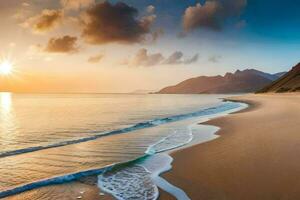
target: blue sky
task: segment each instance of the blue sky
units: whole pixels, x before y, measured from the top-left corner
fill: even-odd
[[[294,0],[248,0],[246,6],[242,10],[239,16],[233,17],[226,20],[223,31],[213,31],[200,28],[189,34],[187,41],[194,41],[191,43],[204,43],[214,49],[216,53],[225,52],[227,48],[239,57],[245,57],[243,53],[247,54],[248,58],[248,63],[242,63],[241,66],[234,67],[257,67],[263,70],[274,72],[282,70],[287,70],[294,64],[300,61],[298,57],[300,48],[300,14],[299,9],[300,5],[300,1]],[[182,27],[182,16],[185,10],[189,6],[193,6],[200,2],[202,6],[207,1],[203,0],[199,1],[195,0],[143,0],[139,1],[133,0],[126,0],[128,4],[136,6],[142,12],[147,5],[154,5],[156,9],[156,15],[161,19],[157,21],[156,26],[161,26],[166,29],[167,37],[173,37],[181,31]],[[233,23],[239,20],[244,23],[243,28],[237,29],[233,27]],[[236,43],[236,47],[226,44],[227,43]]]
[[[300,14],[299,9],[300,5],[300,1],[294,0],[289,0],[281,1],[277,0],[273,1],[249,0],[243,16],[246,20],[248,24],[248,29],[249,33],[255,35],[253,36],[261,37],[267,40],[271,40],[282,42],[299,42],[300,37],[299,33],[300,29]]]
[[[299,41],[300,37],[300,14],[299,9],[300,5],[300,1],[296,0],[248,0],[247,4],[238,18],[246,21],[243,33],[245,37],[250,37],[264,39],[267,41],[288,42],[292,42]],[[199,1],[195,0],[125,0],[128,4],[136,7],[142,12],[147,5],[153,5],[156,7],[157,15],[162,19],[158,22],[165,27],[169,28],[173,28],[175,27],[180,28],[181,24],[180,23],[182,15],[187,7],[194,5],[199,2],[203,5],[206,1],[204,0]],[[112,2],[118,2],[117,0]]]
[[[97,92],[128,92],[138,89],[146,89],[155,90],[168,85],[175,84],[187,78],[205,75],[216,75],[243,69],[252,68],[272,73],[288,70],[300,61],[300,14],[299,10],[300,0],[200,0],[125,0],[121,1],[111,0],[105,4],[103,0],[11,0],[9,1],[0,1],[0,23],[3,27],[0,33],[1,57],[10,57],[16,64],[15,68],[21,78],[21,74],[28,74],[35,76],[35,80],[40,80],[36,76],[41,76],[44,81],[49,75],[55,83],[47,83],[46,85],[61,87],[60,82],[68,80],[71,90],[74,85],[82,91]],[[147,11],[148,6],[154,7],[151,12]],[[93,20],[89,23],[84,16]],[[49,18],[52,23],[44,23]],[[44,26],[35,27],[39,23]],[[121,7],[117,2],[124,3]],[[39,84],[38,81],[29,85]],[[102,15],[106,10],[108,14]]]

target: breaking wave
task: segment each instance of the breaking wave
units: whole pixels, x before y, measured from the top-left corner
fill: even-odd
[[[104,168],[87,170],[50,178],[22,185],[4,191],[0,191],[0,198],[2,198],[44,186],[63,183],[79,179],[86,176],[99,175],[98,185],[107,192],[113,194],[116,198],[121,200],[126,199],[135,199],[141,197],[140,199],[147,200],[152,200],[157,199],[158,195],[157,182],[154,178],[159,176],[163,172],[168,171],[171,167],[172,158],[167,155],[162,156],[156,153],[158,153],[177,148],[190,143],[193,138],[192,132],[189,127],[187,129],[175,132],[154,144],[149,146],[145,154],[135,160],[124,163],[119,163],[108,166]],[[229,113],[246,107],[245,104],[233,102],[223,102],[221,105],[186,114],[177,115],[160,119],[155,119],[150,121],[139,123],[123,129],[98,134],[94,136],[90,137],[53,144],[46,146],[39,146],[1,153],[0,157],[12,156],[18,154],[26,153],[44,149],[57,147],[84,142],[97,139],[101,137],[129,132],[140,129],[153,127],[163,124],[177,121],[194,117],[207,116],[222,113]],[[189,199],[182,190],[169,184],[169,186],[175,190],[182,199]],[[125,191],[122,187],[129,189]]]
[[[3,152],[0,153],[0,158],[5,157],[12,156],[25,153],[28,153],[45,149],[54,148],[78,143],[85,142],[97,139],[103,137],[112,135],[125,133],[141,129],[153,127],[163,124],[178,121],[189,118],[195,117],[215,114],[219,113],[238,108],[240,105],[239,103],[229,102],[223,102],[222,104],[214,107],[203,109],[202,110],[190,113],[177,115],[164,118],[156,119],[144,122],[138,123],[134,125],[125,128],[112,131],[108,132],[102,132],[94,135],[90,137],[86,137],[78,139],[65,141],[47,145],[43,145],[25,148],[11,151]]]

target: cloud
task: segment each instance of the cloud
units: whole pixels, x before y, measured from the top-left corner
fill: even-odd
[[[48,42],[47,46],[45,47],[44,51],[51,53],[74,53],[78,51],[79,49],[76,43],[78,39],[76,38],[78,37],[74,37],[66,35],[60,38],[51,38]]]
[[[152,42],[156,42],[158,39],[164,35],[164,31],[161,27],[159,30],[158,28],[155,32],[154,30],[151,34],[152,36]]]
[[[63,11],[59,10],[55,10],[43,9],[41,13],[28,19],[20,25],[25,28],[30,28],[35,33],[44,33],[54,29],[55,28],[62,22],[63,16]]]
[[[180,51],[177,51],[175,52],[168,57],[163,63],[164,64],[172,65],[181,64],[190,64],[194,63],[198,61],[199,55],[197,54],[196,53],[193,57],[189,58],[183,59],[184,54]]]
[[[247,0],[207,0],[202,6],[199,2],[195,6],[191,6],[186,9],[183,18],[183,26],[184,32],[189,32],[195,29],[200,28],[205,28],[217,31],[223,30],[222,29],[225,21],[230,18],[240,15],[240,14],[243,9],[247,4]]]
[[[155,7],[153,5],[149,5],[148,7],[147,5],[146,11],[151,14],[155,12]]]
[[[104,56],[101,54],[98,55],[89,57],[88,62],[91,63],[97,63],[101,61],[102,60]]]
[[[162,54],[161,53],[149,54],[147,50],[143,48],[143,49],[138,50],[138,51],[134,57],[128,62],[127,63],[131,66],[153,66],[159,64],[164,58]]]
[[[91,7],[83,14],[82,19],[83,27],[82,36],[86,43],[97,45],[114,42],[127,43],[138,43],[143,41],[146,39],[146,35],[150,33],[151,26],[155,20],[156,16],[154,15],[143,17],[139,19],[137,17],[138,13],[137,9],[126,4],[121,2],[114,4],[112,4],[107,1],[100,3],[96,4]]]
[[[196,6],[191,6],[186,9],[183,18],[183,27],[185,31],[189,31],[197,28],[202,26],[210,28],[215,30],[220,29],[220,25],[216,15],[219,5],[217,1],[206,1],[204,5],[203,6],[199,3],[196,4]]]
[[[179,51],[177,51],[175,52],[168,57],[164,62],[164,64],[178,64],[182,63],[181,58],[182,60],[183,54],[183,53]]]
[[[80,10],[78,9],[89,7],[90,5],[95,4],[95,0],[60,0],[61,4],[65,9],[70,10]]]
[[[148,53],[148,50],[143,48],[139,50],[133,58],[124,62],[123,64],[126,64],[130,66],[136,66],[134,67],[143,66],[147,66],[145,67],[160,65],[168,65],[187,64],[191,64],[197,61],[198,59],[198,54],[197,54],[190,58],[184,59],[183,60],[184,54],[180,51],[176,51],[173,53],[167,58],[166,58],[160,53],[156,53],[152,54]]]
[[[184,64],[191,64],[197,62],[199,58],[199,54],[196,54],[192,57],[184,60]]]

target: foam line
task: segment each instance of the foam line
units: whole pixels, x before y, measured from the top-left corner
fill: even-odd
[[[177,115],[172,117],[157,119],[151,121],[140,123],[130,127],[91,137],[81,139],[77,140],[69,141],[64,142],[47,146],[43,146],[33,147],[21,150],[14,151],[1,154],[0,153],[0,157],[10,156],[18,154],[30,152],[35,151],[42,149],[57,147],[72,144],[83,142],[96,139],[100,137],[128,132],[135,130],[151,127],[158,126],[158,125],[181,120],[193,117],[215,115],[221,113],[225,113],[224,114],[237,111],[242,109],[246,107],[246,104],[229,102],[218,106],[206,109],[196,112],[187,114]],[[149,153],[153,155],[153,153],[161,152],[162,151],[153,152],[150,150],[136,159],[122,163],[113,164],[109,166],[103,168],[97,169],[91,169],[87,170],[50,178],[37,181],[22,185],[17,186],[13,188],[8,189],[4,191],[0,191],[0,198],[2,198],[37,188],[54,184],[59,184],[67,182],[76,180],[86,176],[97,175],[110,170],[116,167],[120,168],[136,163],[140,163],[145,160],[147,163],[147,158],[151,157]],[[149,169],[149,166],[144,166],[141,164],[144,168],[158,177],[159,174],[166,170],[164,167],[154,170]],[[162,150],[164,151],[172,149],[177,148],[186,144],[186,143],[172,147]],[[165,181],[160,183],[168,188],[173,188],[176,186],[168,185]],[[179,188],[174,190],[179,195],[183,195]],[[154,195],[158,197],[158,194]]]
[[[28,153],[45,149],[54,148],[68,145],[80,143],[98,139],[99,138],[111,135],[126,133],[137,130],[147,128],[154,127],[159,125],[168,123],[178,121],[189,118],[195,117],[215,114],[229,110],[231,110],[240,107],[239,103],[227,102],[214,107],[208,108],[195,112],[184,114],[177,115],[169,117],[151,120],[149,121],[138,123],[129,127],[108,132],[104,132],[96,134],[94,136],[71,140],[61,142],[52,144],[25,148],[16,150],[9,151],[0,153],[0,158],[17,155],[20,154]]]
[[[33,189],[37,188],[54,184],[59,184],[76,180],[83,177],[88,176],[99,174],[101,173],[109,167],[105,168],[97,169],[92,169],[84,171],[74,173],[65,175],[42,180],[26,184],[18,186],[14,188],[3,191],[0,192],[0,198],[2,198],[20,193]]]

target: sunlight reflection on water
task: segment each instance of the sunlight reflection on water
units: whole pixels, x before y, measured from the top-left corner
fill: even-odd
[[[11,93],[7,92],[1,92],[0,95],[0,99],[1,105],[0,103],[1,109],[1,118],[4,114],[5,116],[10,114],[11,108]]]
[[[209,106],[213,106],[222,102],[218,98],[224,96],[190,95],[140,95],[118,94],[30,94],[0,93],[0,153],[38,146],[43,146],[94,136],[94,135],[131,126],[141,122],[152,120],[180,114],[193,112]]]
[[[12,94],[8,92],[1,92],[0,95],[0,120],[1,124],[0,128],[1,132],[0,139],[1,137],[1,144],[0,146],[3,145],[10,143],[11,140],[14,139],[17,131],[15,130],[17,126],[16,127],[16,123],[13,110],[12,99]]]

